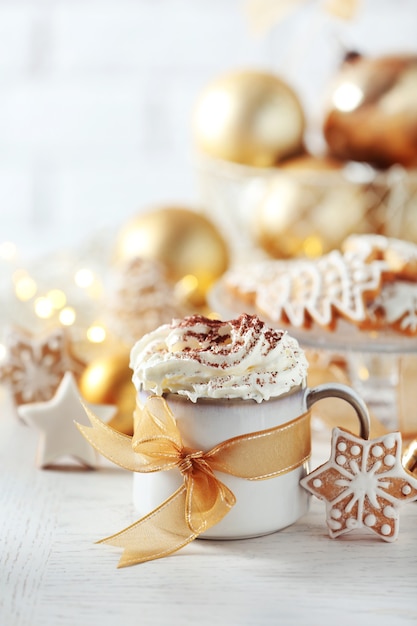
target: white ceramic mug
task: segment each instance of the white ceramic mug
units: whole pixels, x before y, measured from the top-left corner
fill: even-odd
[[[335,383],[328,383],[312,388],[296,389],[283,395],[260,403],[250,400],[229,400],[201,399],[194,403],[181,395],[169,394],[165,396],[175,418],[185,446],[197,450],[207,451],[227,439],[256,431],[269,429],[289,422],[302,415],[318,400],[329,397],[342,398],[353,406],[359,419],[361,436],[366,439],[369,435],[369,415],[365,404],[352,388]],[[237,503],[219,523],[200,536],[209,539],[242,539],[272,533],[293,523],[308,511],[309,494],[298,484],[308,471],[307,462],[295,469],[270,479],[257,481],[247,480],[223,473],[217,476],[233,491]],[[138,513],[143,516],[153,510],[178,489],[184,480],[178,469],[149,473],[134,473],[133,500]],[[146,395],[138,399],[144,403]]]

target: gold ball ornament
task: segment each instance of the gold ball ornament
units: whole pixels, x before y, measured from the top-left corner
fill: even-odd
[[[290,258],[300,256],[314,258],[339,247],[342,241],[353,232],[369,232],[373,230],[372,213],[374,198],[359,185],[354,184],[344,178],[341,163],[332,159],[307,156],[288,163],[279,170],[269,185],[255,215],[254,232],[258,245],[274,258]]]
[[[82,374],[79,385],[82,397],[87,401],[94,404],[106,404],[115,405],[118,409],[116,414],[109,422],[110,426],[123,433],[129,435],[133,435],[133,415],[136,404],[136,391],[131,379],[132,372],[129,366],[129,350],[123,350],[97,358],[89,363]]]
[[[324,135],[332,155],[342,159],[368,162],[379,167],[388,167],[394,164],[400,164],[406,167],[417,167],[417,56],[409,55],[386,56],[369,58],[353,55],[345,61],[331,88],[324,121]]]
[[[282,80],[273,74],[255,71],[235,71],[216,79],[204,89],[196,103],[193,118],[193,133],[198,148],[204,153],[215,158],[258,167],[270,167],[287,157],[297,154],[302,150],[305,121],[303,109],[295,92]]]
[[[229,255],[228,246],[215,225],[203,215],[185,208],[172,206],[159,208],[136,216],[125,224],[116,240],[115,255],[117,262],[137,257],[158,261],[162,263],[166,269],[168,279],[178,284],[178,290],[186,294],[188,301],[197,306],[204,305],[207,292],[213,284],[225,271],[229,264]]]

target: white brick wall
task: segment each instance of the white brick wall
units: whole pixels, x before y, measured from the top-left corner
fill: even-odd
[[[417,16],[415,0],[364,0],[365,8],[354,25],[337,25],[321,17],[314,31],[317,1],[288,20],[284,27],[275,27],[270,35],[256,38],[251,34],[243,12],[244,0],[0,0],[0,242],[11,238],[29,254],[76,242],[83,235],[102,225],[117,225],[133,213],[162,202],[197,203],[189,118],[196,98],[204,84],[219,73],[237,67],[277,68],[297,88],[310,107],[318,106],[317,96],[336,63],[335,33],[344,35],[348,43],[370,51],[417,47]],[[306,43],[307,54],[295,65],[288,64],[286,54],[290,49],[295,60],[293,40]]]

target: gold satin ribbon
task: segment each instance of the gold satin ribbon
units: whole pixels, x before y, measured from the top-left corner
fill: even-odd
[[[235,496],[227,486],[218,479],[214,472],[221,472],[250,480],[263,480],[283,474],[302,465],[310,456],[311,445],[309,412],[276,428],[251,433],[229,439],[205,452],[184,447],[175,419],[165,399],[159,396],[150,396],[142,408],[136,408],[134,437],[119,433],[101,421],[85,406],[92,427],[76,424],[84,437],[104,456],[119,466],[134,472],[153,472],[177,468],[183,474],[184,484],[157,508],[127,528],[101,541],[124,549],[118,566],[122,567],[166,556],[178,550],[223,519],[236,502]]]

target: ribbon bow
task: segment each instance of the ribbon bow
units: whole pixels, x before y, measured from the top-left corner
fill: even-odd
[[[134,472],[153,472],[177,468],[183,476],[185,482],[174,493],[157,508],[129,527],[99,542],[125,548],[118,567],[130,565],[166,556],[178,550],[223,519],[237,501],[234,494],[213,472],[221,472],[250,480],[261,480],[281,475],[303,464],[310,456],[310,434],[309,413],[278,427],[228,439],[206,452],[185,447],[174,417],[165,399],[159,396],[150,396],[142,408],[137,407],[135,414],[135,428],[133,437],[122,434],[103,423],[85,406],[92,428],[77,424],[84,437],[104,456],[119,466]]]

